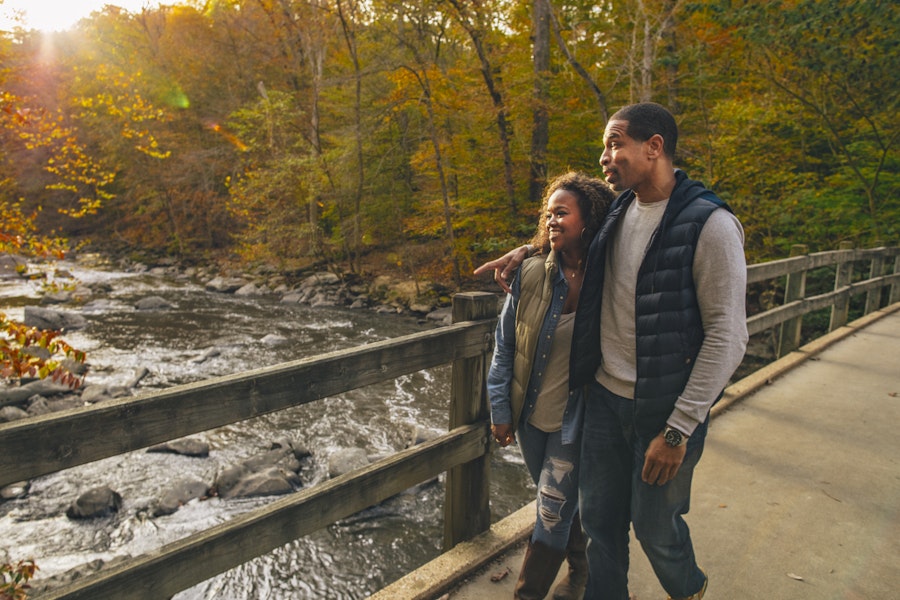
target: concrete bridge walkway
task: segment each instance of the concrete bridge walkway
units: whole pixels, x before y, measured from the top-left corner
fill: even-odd
[[[706,600],[887,600],[900,598],[900,305],[896,304],[839,329],[732,386],[715,411],[705,451],[695,475],[692,509],[687,517],[700,563],[711,577]],[[460,546],[373,596],[380,600],[409,598],[463,600],[510,598],[522,559],[523,543],[534,521],[533,503],[493,526],[489,532]],[[639,600],[662,600],[666,598],[637,543],[632,538],[630,588]]]

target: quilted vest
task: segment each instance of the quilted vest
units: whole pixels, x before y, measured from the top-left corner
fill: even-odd
[[[513,363],[513,373],[510,394],[513,430],[518,427],[526,396],[539,337],[547,311],[550,306],[553,294],[553,279],[557,269],[555,259],[551,253],[551,257],[537,256],[530,258],[523,262],[520,268],[520,292],[516,315],[515,333],[516,337],[516,350]]]
[[[704,337],[692,271],[694,253],[701,230],[714,209],[729,207],[698,182],[688,179],[683,172],[677,170],[675,187],[658,229],[654,234],[638,274],[635,303],[637,379],[635,389],[635,425],[640,436],[652,436],[661,431],[689,377]],[[586,275],[577,312],[570,367],[570,386],[590,384],[600,363],[599,320],[606,247],[609,236],[617,221],[635,198],[631,191],[621,195],[611,208],[607,221],[592,243],[588,256]]]

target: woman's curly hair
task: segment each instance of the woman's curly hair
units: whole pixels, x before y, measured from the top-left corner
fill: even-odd
[[[586,248],[600,227],[610,205],[616,197],[616,193],[602,179],[590,176],[582,172],[570,171],[553,179],[546,187],[542,200],[538,228],[531,242],[543,254],[548,254],[550,250],[549,233],[547,229],[547,208],[550,197],[558,190],[562,189],[571,193],[576,197],[582,218],[585,224],[585,229],[581,237]]]

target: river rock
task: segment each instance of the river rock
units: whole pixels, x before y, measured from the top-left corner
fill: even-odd
[[[138,386],[143,379],[147,377],[150,373],[149,369],[145,367],[139,367],[134,373],[131,379],[125,382],[124,387],[129,390]],[[129,393],[125,395],[130,395],[130,391]]]
[[[224,499],[289,493],[302,484],[298,474],[302,466],[300,460],[309,455],[308,450],[288,440],[279,440],[272,444],[272,448],[266,452],[223,470],[217,475],[212,491]]]
[[[79,408],[85,405],[77,393],[72,392],[48,398],[40,395],[35,395],[28,398],[26,411],[29,416],[37,416],[54,412]]]
[[[330,272],[317,272],[305,278],[300,284],[299,289],[304,289],[312,287],[317,287],[340,284],[341,281],[339,276]]]
[[[25,276],[27,268],[27,262],[25,258],[19,255],[3,253],[0,256],[0,279],[17,279]]]
[[[113,558],[108,562],[98,558],[72,568],[64,572],[44,577],[38,577],[30,581],[29,597],[40,598],[43,594],[95,574],[103,570],[112,568],[131,559],[131,555],[125,554]]]
[[[246,280],[238,277],[223,277],[216,277],[206,283],[204,288],[210,291],[224,293],[233,293],[248,283]]]
[[[87,324],[86,319],[82,316],[73,312],[30,306],[24,307],[24,324],[29,327],[35,327],[39,329],[54,330],[75,330],[84,328]]]
[[[370,463],[367,453],[361,448],[345,448],[335,452],[329,457],[328,466],[329,477],[333,478],[366,466]]]
[[[288,339],[284,336],[277,334],[267,334],[260,340],[264,345],[269,346],[276,346],[284,344],[288,342]]]
[[[185,504],[194,499],[208,496],[209,487],[206,483],[193,479],[183,479],[176,482],[172,487],[165,491],[158,501],[153,511],[153,516],[160,516],[172,514]]]
[[[66,516],[71,519],[88,519],[106,516],[119,510],[123,503],[122,498],[118,493],[106,486],[101,486],[92,489],[82,494],[66,511]]]
[[[27,412],[19,407],[11,406],[5,406],[0,409],[0,422],[10,422],[26,418],[29,416]]]
[[[244,296],[242,297],[261,295],[263,292],[256,284],[252,283],[248,283],[241,287],[234,292],[235,296]]]
[[[251,497],[286,494],[293,492],[296,488],[301,486],[301,480],[297,473],[283,467],[275,466],[270,466],[258,472],[245,474],[223,495],[220,487],[220,496],[224,498]]]
[[[452,307],[442,307],[434,310],[428,313],[425,317],[427,321],[435,322],[441,325],[448,325],[452,324]]]
[[[217,348],[209,348],[200,356],[193,359],[192,360],[193,363],[198,364],[202,363],[210,359],[221,355],[221,350]]]
[[[0,405],[13,404],[20,404],[35,395],[51,396],[57,394],[66,394],[71,392],[70,388],[62,384],[56,383],[49,379],[41,379],[19,386],[0,388]]]
[[[40,304],[43,306],[47,305],[62,304],[70,302],[72,298],[72,294],[64,290],[46,293],[41,297]]]
[[[193,457],[207,457],[209,454],[209,444],[201,440],[194,438],[184,438],[170,441],[150,447],[146,452],[159,453],[171,453]]]
[[[135,303],[134,308],[138,310],[166,310],[174,308],[174,306],[166,300],[158,296],[150,296],[140,299]]]
[[[24,498],[27,496],[30,489],[30,481],[23,481],[10,484],[0,488],[0,499],[5,500],[19,499]]]
[[[81,398],[84,403],[92,404],[104,401],[128,396],[132,395],[131,390],[123,386],[110,386],[98,384],[95,384],[84,387],[81,393]]]

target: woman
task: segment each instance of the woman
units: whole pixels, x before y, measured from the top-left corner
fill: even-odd
[[[546,596],[563,560],[568,557],[569,574],[554,592],[554,599],[579,598],[588,577],[583,538],[577,513],[578,467],[582,408],[581,393],[568,391],[569,352],[575,312],[583,278],[587,246],[598,229],[614,194],[602,180],[571,171],[551,181],[545,192],[539,229],[534,242],[542,254],[524,261],[512,284],[496,329],[496,344],[487,383],[492,413],[492,435],[503,448],[516,436],[527,467],[537,487],[537,518],[515,589],[515,599],[541,599]]]

